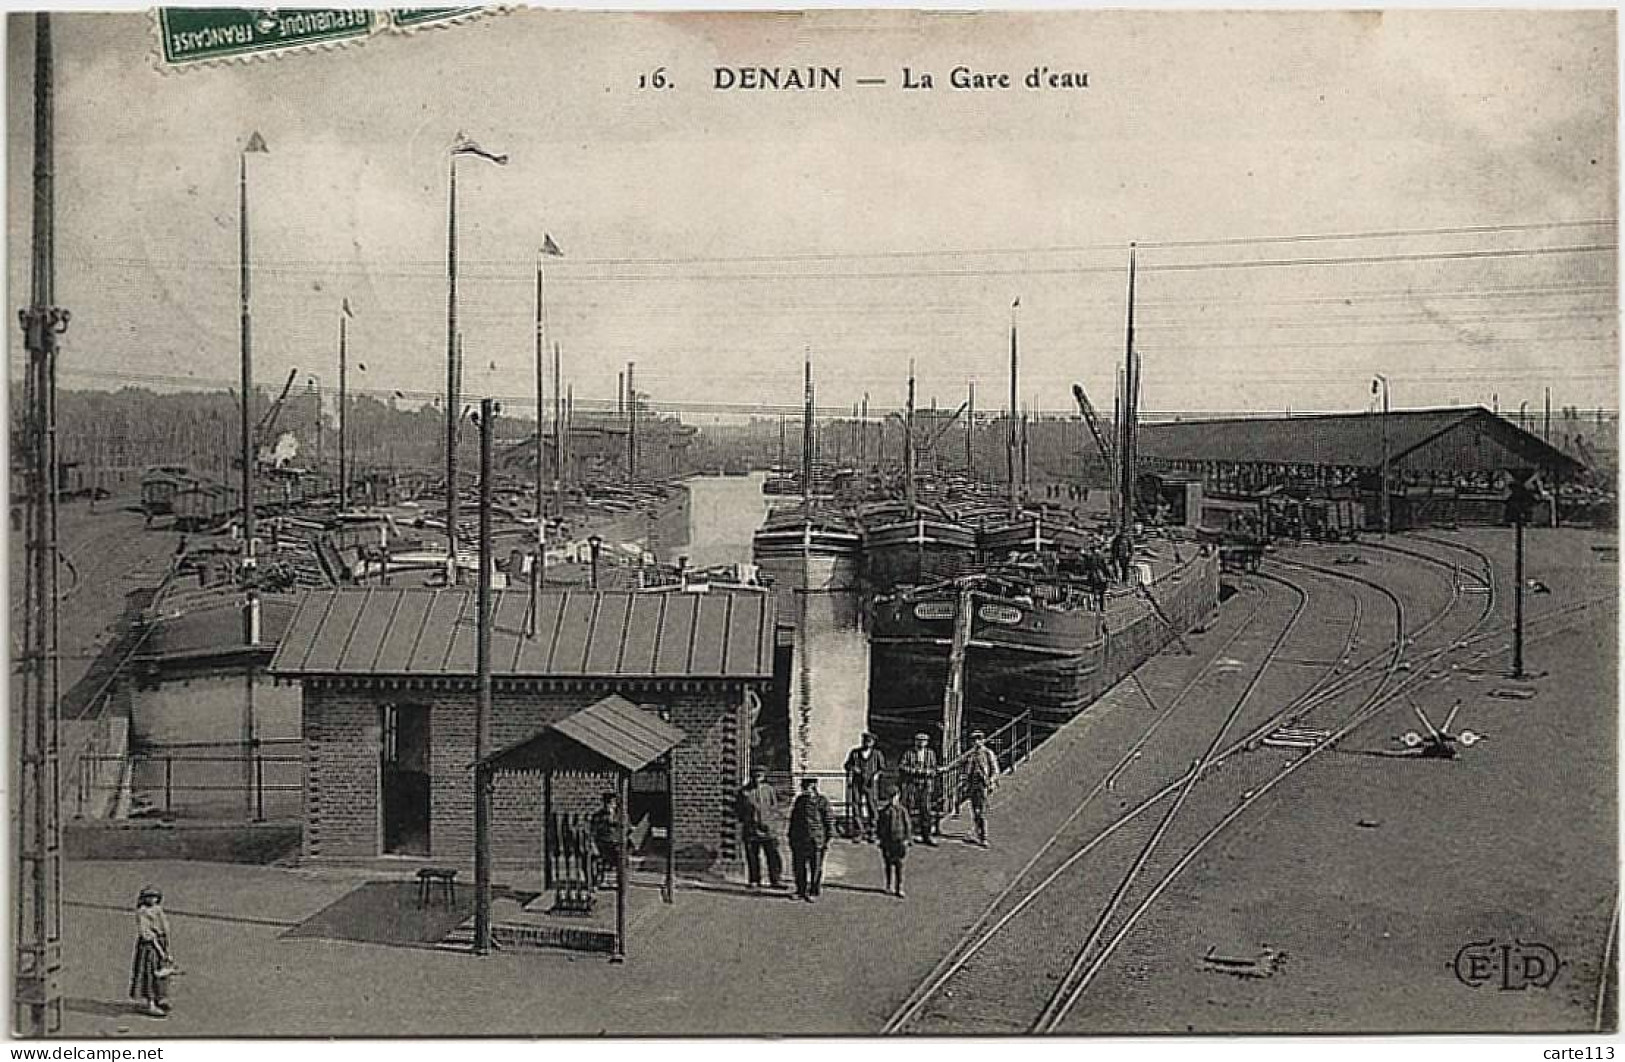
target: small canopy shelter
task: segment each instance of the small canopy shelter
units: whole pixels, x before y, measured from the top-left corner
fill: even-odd
[[[684,740],[684,732],[618,695],[611,695],[539,731],[530,737],[492,753],[476,765],[476,786],[490,786],[496,775],[504,773],[540,773],[544,784],[544,821],[550,820],[552,777],[558,773],[599,773],[614,776],[619,807],[616,927],[612,961],[620,961],[625,956],[630,784],[631,776],[659,759]],[[663,900],[673,902],[675,844],[668,840]],[[676,816],[673,771],[666,771],[674,825]]]

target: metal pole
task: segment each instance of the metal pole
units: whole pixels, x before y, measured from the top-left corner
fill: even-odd
[[[1381,429],[1381,460],[1380,495],[1382,530],[1385,536],[1391,533],[1391,502],[1389,486],[1390,468],[1388,426],[1388,417],[1390,405],[1388,380],[1382,374],[1375,374],[1374,387],[1380,383],[1383,403],[1380,421]]]
[[[619,841],[618,848],[615,949],[610,961],[623,962],[625,957],[626,922],[629,858],[628,848],[629,842],[628,804],[629,798],[629,773],[621,771],[617,778],[618,806],[618,818],[617,829]]]
[[[1134,323],[1137,252],[1136,244],[1131,241],[1128,283],[1125,358],[1121,403],[1123,445],[1120,450],[1121,533],[1132,538],[1135,513],[1135,488],[1138,372],[1134,348]]]
[[[663,898],[667,904],[674,903],[676,834],[677,827],[675,773],[675,749],[667,753],[666,766],[668,809],[667,842],[667,852]]]
[[[446,403],[446,451],[445,456],[446,484],[447,586],[455,586],[458,578],[457,563],[458,500],[457,481],[457,444],[460,416],[457,315],[457,226],[456,155],[452,154],[449,161],[448,234],[447,374]]]
[[[491,947],[491,777],[483,762],[489,754],[493,688],[491,654],[491,574],[492,570],[491,513],[492,504],[491,457],[495,401],[487,397],[481,401],[480,421],[479,570],[477,586],[477,656],[478,702],[476,725],[475,826],[475,878],[476,896],[475,953],[486,955]]]
[[[1515,524],[1515,616],[1513,652],[1513,678],[1524,678],[1524,599],[1525,589],[1524,566],[1524,520],[1522,514],[1518,514]]]
[[[20,315],[28,361],[25,389],[30,464],[24,613],[23,700],[19,737],[17,861],[15,1001],[14,1026],[24,1036],[45,1036],[60,1031],[62,1015],[62,924],[59,762],[57,535],[56,373],[57,337],[67,328],[69,313],[54,306],[54,174],[53,73],[50,15],[42,12],[35,15],[33,220],[32,225],[32,286],[30,307]]]

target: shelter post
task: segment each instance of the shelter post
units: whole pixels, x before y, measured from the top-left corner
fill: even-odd
[[[623,769],[617,773],[618,809],[618,822],[617,826],[619,839],[617,862],[616,926],[614,951],[611,958],[612,962],[623,962],[625,958],[626,914],[628,893],[629,841],[628,803],[630,795],[630,772]]]
[[[667,801],[668,813],[667,836],[667,849],[663,895],[663,901],[668,904],[674,903],[675,859],[676,790],[675,783],[675,752],[667,752]]]
[[[542,853],[544,889],[550,890],[554,887],[551,848],[553,825],[552,798],[552,770],[545,770],[543,774]]]

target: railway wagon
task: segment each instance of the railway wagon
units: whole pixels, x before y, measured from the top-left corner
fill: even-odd
[[[1201,523],[1197,530],[1198,540],[1216,547],[1223,567],[1230,570],[1256,570],[1261,563],[1264,551],[1269,541],[1270,517],[1267,497],[1204,495],[1201,499]]]
[[[1302,508],[1305,536],[1327,541],[1354,541],[1365,526],[1366,516],[1364,503],[1358,499],[1312,498],[1304,501]]]
[[[173,494],[171,504],[175,529],[186,531],[199,531],[216,527],[225,521],[234,510],[237,493],[234,489],[210,480],[194,481]]]
[[[196,485],[197,481],[186,466],[155,466],[144,473],[141,482],[141,508],[149,517],[172,514],[175,493]]]

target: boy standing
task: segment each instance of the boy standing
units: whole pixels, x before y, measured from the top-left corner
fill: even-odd
[[[886,802],[877,816],[876,834],[883,861],[887,892],[903,899],[903,864],[914,827],[907,811],[902,805],[897,790],[888,793]]]

